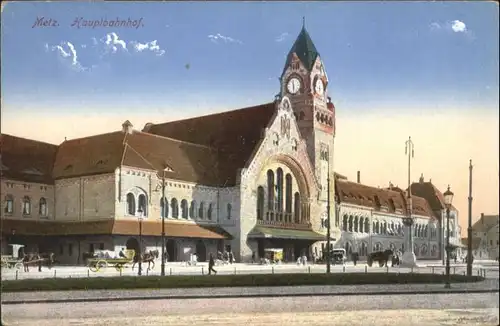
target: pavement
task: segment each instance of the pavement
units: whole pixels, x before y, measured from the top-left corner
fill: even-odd
[[[115,268],[109,267],[98,272],[91,272],[87,267],[81,266],[56,266],[51,269],[44,267],[40,273],[36,267],[30,268],[30,272],[25,272],[22,270],[2,269],[2,280],[8,280],[42,278],[52,277],[57,278],[124,276],[124,275],[133,276],[137,275],[138,267],[133,270],[130,267],[118,272]],[[326,265],[298,265],[294,264],[262,265],[236,263],[236,264],[220,266],[215,267],[220,275],[236,274],[281,273],[326,273]],[[345,265],[333,265],[331,269],[333,273],[349,272],[386,272],[405,273],[409,272],[426,273],[444,273],[445,269],[442,265],[440,261],[418,261],[419,267],[415,268],[404,268],[396,267],[392,268],[378,267],[367,267],[365,263],[361,262],[356,266],[349,262]],[[169,263],[166,267],[166,271],[167,275],[203,275],[207,273],[208,269],[207,263],[200,263],[196,266],[187,266],[181,263]],[[473,275],[478,275],[482,273],[486,273],[487,277],[498,277],[498,262],[478,261],[473,266]],[[451,264],[451,273],[456,274],[464,274],[466,271],[466,264]],[[160,265],[158,262],[153,270],[148,270],[146,264],[143,264],[143,275],[160,275]]]
[[[405,284],[371,285],[301,286],[269,287],[194,288],[165,289],[104,290],[57,291],[4,293],[1,294],[2,305],[7,305],[41,303],[80,302],[123,301],[135,300],[139,301],[163,299],[162,300],[233,298],[276,297],[333,296],[355,296],[417,294],[460,293],[464,294],[481,293],[499,293],[499,279],[488,279],[482,282],[468,283],[453,283],[450,289],[445,289],[443,284]]]
[[[70,325],[93,325],[116,326],[155,325],[194,326],[201,325],[246,325],[259,326],[278,325],[289,326],[310,325],[314,326],[375,325],[380,326],[411,325],[441,326],[445,325],[492,326],[499,324],[499,298],[497,293],[489,294],[467,294],[399,295],[394,297],[386,295],[370,296],[338,296],[322,297],[318,296],[275,298],[222,298],[200,299],[134,301],[124,301],[116,304],[92,303],[62,303],[42,304],[2,305],[2,325],[35,325],[39,326]]]

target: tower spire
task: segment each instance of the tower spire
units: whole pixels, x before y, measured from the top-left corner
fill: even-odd
[[[302,29],[305,29],[305,16],[301,17],[304,18],[302,20],[303,24]]]

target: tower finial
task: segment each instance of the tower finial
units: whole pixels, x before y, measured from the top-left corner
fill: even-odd
[[[305,29],[305,16],[303,16],[303,24],[302,28]]]

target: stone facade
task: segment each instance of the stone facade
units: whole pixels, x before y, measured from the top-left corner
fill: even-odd
[[[344,248],[348,254],[356,251],[362,259],[372,252],[390,249],[395,251],[404,252],[404,228],[401,214],[393,214],[386,212],[379,212],[363,206],[341,203],[339,209],[339,215],[340,219],[335,221],[343,231],[340,239],[335,246],[337,248]],[[428,216],[413,215],[414,223],[412,230],[414,241],[414,253],[418,259],[438,259],[440,250],[438,236],[438,226],[435,220],[431,220]]]

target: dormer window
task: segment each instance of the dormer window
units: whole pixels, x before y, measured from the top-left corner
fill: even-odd
[[[394,212],[395,210],[395,204],[393,200],[394,199],[389,199],[389,205],[391,212]]]
[[[381,205],[379,197],[376,195],[374,197],[375,204],[378,209],[382,208],[381,207]]]

